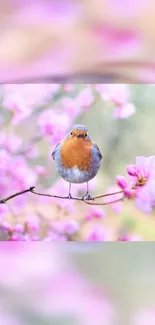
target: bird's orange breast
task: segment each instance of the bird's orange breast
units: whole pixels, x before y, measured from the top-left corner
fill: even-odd
[[[70,139],[65,139],[61,147],[61,161],[65,168],[73,168],[76,166],[81,170],[86,171],[90,169],[92,164],[91,153],[92,142],[90,141],[85,141],[84,139],[72,138],[68,138]]]

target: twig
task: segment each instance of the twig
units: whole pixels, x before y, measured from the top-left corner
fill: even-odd
[[[119,194],[123,194],[123,190],[121,190],[117,192],[109,193],[101,195],[95,196],[94,199],[102,198],[103,197],[107,197],[113,195]]]
[[[32,193],[36,195],[48,197],[55,198],[65,199],[72,200],[84,201],[84,198],[80,197],[70,197],[70,198],[67,196],[51,195],[53,194],[40,193],[33,190],[35,189],[31,190]]]
[[[83,199],[83,201],[87,204],[92,205],[96,205],[100,206],[109,205],[114,203],[119,202],[124,200],[125,196],[122,197],[122,198],[108,202],[102,202],[104,203],[100,202],[99,203],[93,202],[91,202]],[[117,195],[119,193],[117,192],[112,194],[115,195],[113,194]],[[105,194],[104,197],[106,196]]]
[[[119,199],[111,201],[112,202],[99,203],[93,202],[89,202],[102,197],[107,197],[111,195],[117,195],[123,193],[123,191],[120,191],[112,193],[105,194],[97,196],[92,197],[92,199],[91,200],[87,200],[83,197],[72,197],[70,198],[67,196],[52,195],[52,194],[41,193],[34,190],[35,188],[35,186],[33,186],[25,190],[18,192],[17,192],[13,194],[12,195],[0,200],[0,204],[4,204],[11,199],[12,199],[20,195],[30,192],[33,194],[40,196],[48,197],[52,198],[65,199],[81,201],[87,204],[92,205],[107,205],[112,204],[116,202],[122,201],[124,199],[124,195]]]
[[[32,190],[36,187],[33,186],[28,189],[18,192],[14,193],[14,194],[3,199],[0,199],[0,204],[4,204],[5,203],[9,200],[23,194],[28,192],[32,192]]]

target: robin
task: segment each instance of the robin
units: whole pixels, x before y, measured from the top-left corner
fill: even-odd
[[[71,192],[71,183],[82,183],[87,182],[87,191],[83,198],[87,200],[93,200],[89,193],[88,182],[95,177],[100,167],[101,162],[102,158],[102,155],[97,145],[92,142],[88,134],[88,129],[83,125],[74,125],[70,133],[56,146],[52,154],[53,160],[55,161],[56,169],[59,175],[65,180],[69,183],[69,193],[68,198],[72,199]]]

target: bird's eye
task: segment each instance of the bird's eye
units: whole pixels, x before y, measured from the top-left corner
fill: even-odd
[[[72,133],[71,131],[70,135],[74,134]]]
[[[85,137],[87,137],[87,134],[85,134]]]

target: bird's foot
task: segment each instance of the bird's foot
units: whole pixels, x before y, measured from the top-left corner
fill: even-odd
[[[84,200],[88,200],[86,201],[90,200],[94,200],[94,199],[90,194],[88,191],[82,198]]]
[[[73,198],[70,192],[68,195],[68,199],[72,199]]]

